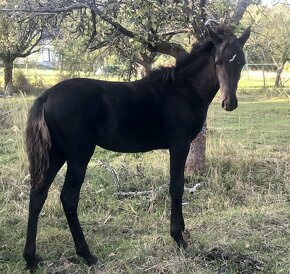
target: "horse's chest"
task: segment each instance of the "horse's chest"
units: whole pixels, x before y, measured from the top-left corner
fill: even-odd
[[[197,115],[193,117],[193,119],[190,131],[191,139],[192,140],[194,140],[202,129],[204,125],[206,120],[206,116],[204,115]]]

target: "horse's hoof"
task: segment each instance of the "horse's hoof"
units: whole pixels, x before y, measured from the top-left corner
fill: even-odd
[[[183,239],[181,245],[184,250],[186,250],[188,246],[188,243],[184,240]]]
[[[29,273],[33,273],[37,270],[38,266],[38,263],[43,260],[42,259],[40,256],[36,255],[35,258],[31,259],[27,259],[26,261],[26,265],[25,270],[29,270],[31,272]]]
[[[179,239],[181,240],[177,241],[177,244],[179,248],[184,248],[182,249],[186,250],[188,246],[188,243],[183,239]]]
[[[96,257],[92,255],[89,256],[85,258],[86,263],[88,266],[92,266],[96,264],[97,264],[98,260],[97,257]]]
[[[37,272],[36,271],[38,268],[38,262],[36,261],[30,261],[32,262],[27,262],[25,269],[25,270],[30,272],[31,273]]]

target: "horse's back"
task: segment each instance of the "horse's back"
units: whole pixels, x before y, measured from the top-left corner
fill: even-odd
[[[145,151],[157,148],[166,148],[164,138],[165,134],[166,120],[163,114],[162,100],[158,94],[154,94],[144,85],[139,85],[135,83],[122,83],[93,80],[91,79],[72,79],[61,82],[48,90],[44,93],[45,107],[45,118],[54,140],[63,147],[68,147],[69,150],[78,143],[81,145],[93,143],[107,149],[125,152],[130,152]]]

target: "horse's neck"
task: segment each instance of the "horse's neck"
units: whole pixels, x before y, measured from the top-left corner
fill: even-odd
[[[215,52],[212,52],[199,57],[193,65],[191,64],[186,67],[180,69],[179,73],[180,75],[180,80],[187,79],[186,91],[188,94],[188,96],[194,95],[194,96],[198,95],[202,99],[204,103],[209,105],[213,99],[217,92],[219,88],[219,84],[215,68],[214,62],[214,58]]]

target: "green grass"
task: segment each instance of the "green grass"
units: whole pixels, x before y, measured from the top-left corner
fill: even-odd
[[[239,106],[235,112],[226,113],[222,110],[219,104],[213,104],[211,107],[211,114],[208,120],[209,126],[214,125],[213,128],[216,134],[221,135],[220,138],[230,139],[234,141],[235,144],[247,146],[258,146],[262,144],[264,146],[278,146],[283,145],[289,141],[290,133],[290,125],[289,121],[290,113],[289,100],[283,100],[275,98],[267,99],[261,99],[257,101],[247,100],[243,100],[243,96],[239,102]],[[276,120],[272,118],[276,116]]]
[[[207,159],[205,172],[197,176],[188,176],[186,184],[189,188],[199,182],[203,184],[199,191],[192,194],[185,192],[184,199],[184,215],[187,228],[190,234],[188,251],[184,252],[177,249],[169,234],[170,199],[168,193],[168,152],[158,151],[142,154],[120,154],[97,149],[89,165],[86,180],[82,190],[79,208],[80,219],[87,239],[92,251],[99,259],[99,265],[89,268],[75,254],[73,243],[62,209],[59,196],[66,168],[62,169],[52,187],[40,218],[37,244],[38,254],[42,256],[43,260],[37,273],[207,273],[238,273],[289,273],[290,265],[290,105],[290,99],[273,97],[271,93],[278,95],[275,91],[268,92],[239,90],[239,108],[230,114],[222,110],[217,98],[210,108],[208,120]],[[32,97],[16,97],[7,99],[0,99],[0,231],[0,273],[24,273],[24,262],[21,255],[25,239],[29,188],[27,162],[23,141],[23,135],[27,111],[33,99]],[[116,194],[118,190],[127,191],[140,191],[152,189],[157,191],[147,197],[118,198]],[[235,258],[240,253],[263,263],[261,270],[247,262],[240,262]],[[212,250],[219,250],[217,255]]]
[[[13,72],[14,76],[18,73],[23,73],[33,88],[32,93],[36,93],[57,83],[60,81],[70,77],[68,72],[55,69],[27,68],[29,69],[21,68],[14,68]],[[81,72],[78,76],[77,74],[76,77],[89,77],[93,78],[100,79],[115,81],[121,81],[121,77],[110,75],[111,74],[105,75],[94,75],[93,73],[87,74]],[[4,72],[3,68],[0,68],[0,87],[3,87],[4,83]]]

